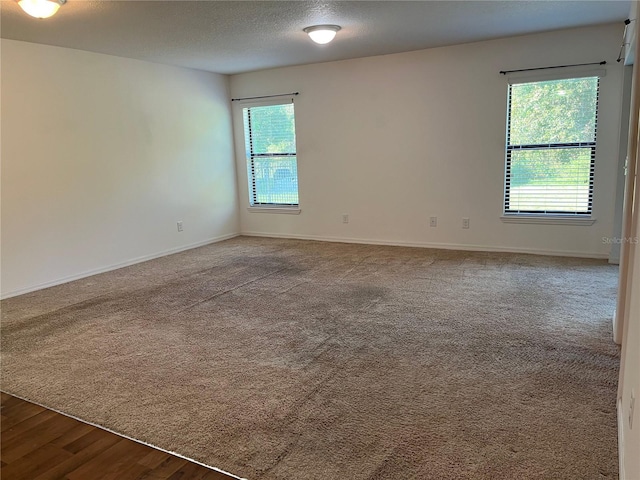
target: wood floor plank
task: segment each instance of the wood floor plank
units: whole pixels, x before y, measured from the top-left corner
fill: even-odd
[[[11,424],[0,438],[1,442],[0,449],[3,455],[0,463],[2,480],[205,480],[229,480],[233,478],[189,461],[49,410],[3,393],[2,398],[2,420]]]
[[[104,438],[103,432],[99,429],[95,428],[91,430],[91,431],[68,444],[64,446],[64,449],[72,453],[77,453],[85,449],[86,449],[94,443],[99,441]],[[111,438],[111,444],[109,447],[119,441],[119,437],[115,436]]]
[[[50,443],[57,445],[64,448],[82,437],[95,430],[97,428],[91,425],[78,422],[77,424],[63,435]]]
[[[2,431],[2,439],[9,439],[18,435],[22,435],[24,431],[28,430],[56,416],[56,413],[45,409],[41,410],[33,415],[29,416],[26,418],[22,418],[23,410],[21,409],[16,409],[14,418],[10,413],[7,419],[7,429]]]
[[[16,417],[11,416],[11,412],[7,422],[8,422],[6,430],[1,431],[3,439],[9,439],[19,435],[23,435],[23,432],[32,428],[56,416],[55,412],[49,411],[44,409],[33,415],[23,418],[24,410],[19,409],[15,411]]]
[[[137,480],[166,480],[174,473],[184,466],[187,462],[186,460],[173,456],[171,456],[155,468],[146,474],[139,477]]]
[[[188,463],[172,474],[167,480],[183,480],[187,479],[194,480],[200,480],[205,473],[200,465],[192,463]]]
[[[10,408],[13,406],[17,405],[21,405],[24,403],[19,398],[11,395],[5,394],[3,393],[2,401],[1,401],[0,405],[3,411],[4,410]]]
[[[67,474],[74,471],[118,442],[120,438],[115,435],[101,435],[98,439],[72,455],[71,457],[35,478],[32,480],[54,480],[66,477]]]
[[[158,467],[161,463],[167,460],[167,459],[173,455],[167,453],[160,450],[152,449],[149,453],[140,459],[138,463],[151,469]]]
[[[212,470],[210,470],[204,474],[201,480],[228,480],[234,477],[229,477],[229,476],[219,472]]]
[[[170,476],[167,480],[228,480],[229,476],[194,463],[190,462]]]
[[[23,432],[28,436],[29,440],[25,442],[19,441],[15,441],[15,434],[11,428],[8,433],[14,433],[11,442],[5,444],[3,439],[2,457],[5,462],[10,463],[61,436],[69,430],[75,425],[75,420],[68,417],[55,415],[43,422]],[[26,422],[26,421],[13,428],[16,428]]]
[[[135,480],[140,477],[140,475],[144,474],[150,471],[150,469],[141,465],[137,463],[130,463],[132,464],[124,465],[123,467],[101,477],[101,480]]]
[[[54,445],[44,445],[37,449],[22,457],[20,462],[11,463],[2,469],[2,478],[10,478],[16,480],[31,480],[47,470],[63,461],[73,455]]]
[[[45,411],[14,426],[2,434],[2,446],[1,450],[4,461],[9,463],[58,437],[71,427],[72,423],[69,418],[61,416],[59,418],[55,412]],[[28,438],[29,442],[18,442],[14,439],[23,437]]]
[[[14,426],[45,411],[45,408],[32,403],[22,402],[22,403],[13,407],[9,407],[5,410],[3,410],[3,420],[0,429],[1,432],[5,432]]]
[[[83,480],[92,477],[91,473],[96,471],[100,472],[103,478],[121,470],[125,466],[135,461],[135,458],[140,456],[146,450],[146,446],[123,438],[109,448],[82,465],[77,469],[67,474],[66,477],[70,480]]]

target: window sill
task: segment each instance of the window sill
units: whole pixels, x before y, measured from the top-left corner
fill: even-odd
[[[300,214],[301,210],[299,207],[276,207],[263,206],[259,207],[248,207],[247,210],[251,213],[264,213],[285,214],[289,214],[296,215]]]
[[[500,217],[501,221],[505,223],[545,224],[554,225],[564,225],[585,226],[589,226],[594,224],[596,220],[591,217],[581,217],[570,215],[538,215],[515,214],[511,215],[504,215]]]

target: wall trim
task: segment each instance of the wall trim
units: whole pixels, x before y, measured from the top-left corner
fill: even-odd
[[[186,245],[165,250],[151,254],[138,257],[119,263],[87,271],[81,273],[34,285],[20,289],[1,293],[0,298],[2,300],[28,293],[66,283],[99,274],[155,259],[199,247],[229,239],[239,236],[239,233],[233,233],[209,238],[205,240]]]
[[[618,447],[619,469],[619,480],[625,480],[624,459],[624,420],[622,403],[622,399],[618,397],[617,404],[617,413]]]
[[[264,206],[266,207],[252,206],[247,207],[247,211],[251,213],[267,213],[288,214],[292,214],[297,215],[301,213],[301,209],[298,207],[272,207]]]
[[[410,242],[386,240],[380,240],[356,238],[323,236],[317,235],[283,234],[264,232],[244,231],[239,234],[242,236],[265,237],[323,241],[330,242],[396,246],[426,248],[453,250],[510,253],[516,253],[541,255],[600,259],[608,259],[608,254],[604,253],[552,250],[517,248],[496,246],[488,246],[469,244],[436,243],[432,242]]]
[[[612,325],[613,331],[612,336],[615,343],[619,345],[622,345],[621,331],[618,327],[617,322],[618,324],[617,310],[615,309],[613,310],[612,319]]]
[[[394,246],[470,251],[498,252],[586,258],[607,259],[607,254],[567,251],[486,246],[469,244],[458,244],[427,242],[412,242],[327,236],[315,235],[283,234],[264,232],[256,232],[247,231],[243,232],[227,234],[210,238],[202,241],[165,250],[96,269],[11,291],[0,294],[2,300],[43,289],[99,274],[173,254],[240,236],[265,237],[322,241],[338,243],[347,243]]]

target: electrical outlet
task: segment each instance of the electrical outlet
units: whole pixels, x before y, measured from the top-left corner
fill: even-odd
[[[462,219],[462,228],[465,229],[469,229],[470,227],[470,219],[465,217],[465,218]]]
[[[430,219],[430,224],[429,222],[430,227],[437,227],[437,217],[435,216],[431,216]]]
[[[633,425],[634,416],[635,398],[635,394],[633,389],[631,392],[629,411],[629,415],[628,419],[629,425],[629,429],[632,429]]]
[[[182,232],[183,230],[183,223],[182,221],[178,221],[177,224],[177,228],[178,232]]]
[[[342,217],[342,223],[347,224],[349,223],[349,215],[347,214],[343,214]]]

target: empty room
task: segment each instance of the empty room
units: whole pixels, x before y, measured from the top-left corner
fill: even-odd
[[[636,397],[640,394],[640,287],[638,145],[640,94],[636,1],[188,1],[0,0],[1,303],[1,473],[3,480],[163,479],[268,480],[640,479],[640,421]]]

